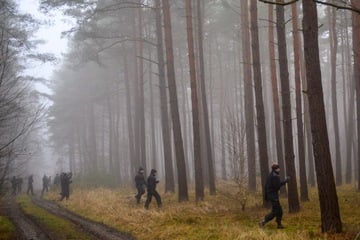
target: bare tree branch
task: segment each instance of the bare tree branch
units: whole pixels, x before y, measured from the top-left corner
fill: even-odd
[[[343,3],[346,4],[343,6],[333,3],[323,1],[319,0],[312,0],[316,3],[328,6],[334,7],[338,9],[348,10],[356,12],[360,14],[360,9],[358,9],[354,7],[351,5],[347,5],[347,3]],[[292,4],[297,2],[300,0],[293,0],[286,2],[282,2],[278,0],[273,1],[269,0],[258,0],[261,2],[269,4],[281,5],[284,6]]]
[[[314,2],[328,6],[330,6],[334,7],[338,9],[341,9],[348,10],[356,12],[360,14],[360,9],[358,9],[350,5],[351,6],[342,6],[328,2],[326,2],[318,0],[314,0]]]
[[[283,5],[283,6],[292,4],[297,2],[300,0],[292,0],[288,2],[280,2],[277,0],[273,1],[267,0],[258,0],[261,2],[269,4],[282,5]]]

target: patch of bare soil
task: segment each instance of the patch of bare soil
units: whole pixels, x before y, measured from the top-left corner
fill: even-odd
[[[53,214],[72,222],[83,230],[89,234],[93,235],[96,239],[127,240],[131,240],[135,239],[135,238],[127,234],[118,231],[103,224],[99,223],[93,221],[80,216],[68,210],[63,208],[57,204],[53,202],[42,199],[37,197],[33,197],[32,200],[34,204],[40,207]]]

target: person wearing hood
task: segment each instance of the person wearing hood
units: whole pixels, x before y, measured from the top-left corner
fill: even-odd
[[[285,177],[287,178],[283,181],[280,180],[280,168],[278,164],[273,164],[272,166],[272,170],[268,177],[266,181],[265,188],[265,199],[266,201],[270,201],[272,205],[272,211],[268,214],[265,217],[259,224],[260,227],[264,227],[266,223],[270,221],[275,218],[276,218],[277,226],[279,229],[285,228],[284,227],[281,222],[282,220],[282,215],[283,213],[282,208],[280,204],[279,197],[279,191],[281,187],[287,183],[290,179],[290,177]]]
[[[136,203],[139,204],[142,196],[145,192],[146,180],[145,182],[144,169],[141,167],[140,167],[136,176],[135,177],[135,183],[137,190],[138,191],[136,197],[135,195],[136,201]]]
[[[159,181],[156,179],[156,175],[157,171],[154,169],[152,169],[149,176],[147,180],[147,198],[145,204],[145,209],[148,209],[153,196],[154,196],[157,202],[158,207],[160,208],[162,205],[161,198],[157,191],[156,190],[156,185],[157,185]]]

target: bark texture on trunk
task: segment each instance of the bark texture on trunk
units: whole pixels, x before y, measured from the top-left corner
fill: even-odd
[[[185,160],[183,143],[180,120],[178,104],[176,83],[175,78],[174,58],[173,51],[173,44],[171,28],[171,23],[170,6],[168,0],[162,0],[163,19],[164,25],[165,36],[166,56],[168,84],[169,93],[170,99],[170,104],[172,120],[174,141],[176,158],[177,167],[178,185],[178,198],[179,202],[188,200],[188,192],[186,172]]]
[[[192,14],[191,0],[186,0],[186,16],[187,34],[188,50],[190,74],[190,81],[191,91],[193,128],[194,148],[195,178],[195,195],[196,201],[202,201],[204,198],[204,188],[202,168],[201,154],[200,137],[199,111],[199,106],[197,88],[197,84],[195,64],[194,43],[193,33]]]
[[[251,37],[252,59],[252,64],[254,77],[255,93],[256,105],[257,127],[258,140],[259,156],[260,165],[261,181],[261,186],[265,186],[266,181],[268,174],[269,168],[268,157],[267,140],[266,135],[265,116],[263,96],[262,89],[262,81],[260,61],[260,51],[259,40],[258,25],[257,0],[251,0],[250,4],[251,24]],[[266,203],[264,198],[263,203],[264,207]],[[264,188],[261,189],[264,190]]]
[[[302,0],[303,12],[303,26],[304,48],[307,84],[307,95],[309,99],[309,103],[310,121],[312,134],[314,157],[317,180],[321,214],[321,228],[323,232],[341,232],[342,230],[338,200],[332,166],[327,129],[321,77],[318,40],[318,24],[316,3],[311,0]]]
[[[291,100],[290,87],[288,67],[286,39],[285,30],[284,11],[284,7],[280,5],[276,5],[277,25],[278,47],[279,62],[280,74],[281,86],[282,98],[283,120],[284,137],[285,155],[286,174],[291,178],[288,184],[288,194],[289,212],[298,212],[300,209],[300,205],[298,196],[296,174],[294,159],[293,135],[292,130],[291,105]]]

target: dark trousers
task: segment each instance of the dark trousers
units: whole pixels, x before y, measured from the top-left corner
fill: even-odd
[[[148,208],[153,196],[154,196],[157,202],[158,207],[161,207],[162,205],[161,198],[157,191],[155,190],[151,190],[153,191],[148,191],[147,194],[147,198],[145,204],[145,208],[148,209]]]
[[[145,192],[144,187],[142,186],[137,186],[137,190],[138,192],[136,196],[135,195],[136,201],[136,203],[139,204],[140,202],[140,200],[142,196]]]
[[[27,194],[31,193],[31,195],[34,195],[33,190],[33,186],[32,185],[28,185]]]
[[[274,199],[272,200],[271,201],[272,207],[272,211],[267,215],[265,217],[265,223],[270,221],[275,218],[276,218],[276,221],[280,226],[281,222],[283,213],[282,208],[280,204],[279,199]]]

